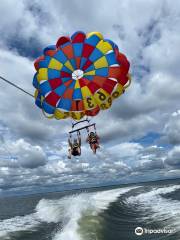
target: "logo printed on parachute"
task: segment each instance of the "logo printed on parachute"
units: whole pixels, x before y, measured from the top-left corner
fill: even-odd
[[[79,120],[85,116],[94,116],[98,114],[100,110],[105,110],[111,107],[113,100],[119,97],[130,84],[129,63],[125,55],[119,52],[117,45],[110,40],[106,39],[98,32],[91,32],[87,34],[79,31],[74,33],[71,38],[64,36],[59,38],[56,45],[49,46],[44,49],[43,55],[38,58],[34,63],[36,71],[33,81],[33,85],[36,89],[35,94],[35,102],[38,107],[41,108],[46,117],[50,118],[63,119],[70,117],[74,119]]]

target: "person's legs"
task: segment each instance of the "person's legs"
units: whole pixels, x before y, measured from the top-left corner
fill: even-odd
[[[98,143],[93,143],[95,144],[91,144],[91,148],[94,154],[95,152],[96,154],[96,150],[101,147],[99,145]]]
[[[96,145],[96,149],[99,148],[100,148],[99,143],[94,144]]]
[[[94,154],[96,153],[96,149],[95,144],[92,144],[90,145],[92,150]]]
[[[78,150],[78,154],[81,155],[81,150],[79,146]]]

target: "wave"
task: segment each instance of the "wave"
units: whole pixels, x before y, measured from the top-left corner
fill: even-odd
[[[104,227],[107,227],[104,217],[107,217],[109,224],[113,218],[122,221],[123,216],[122,207],[126,214],[128,210],[130,211],[128,216],[134,225],[136,219],[147,224],[156,223],[158,226],[174,228],[179,235],[180,231],[180,201],[167,198],[166,194],[170,195],[177,190],[180,189],[180,185],[170,186],[159,187],[143,188],[139,186],[88,193],[89,192],[66,196],[62,198],[50,200],[51,199],[41,199],[36,206],[33,213],[23,216],[17,216],[10,219],[0,220],[0,239],[10,239],[18,236],[19,232],[26,231],[30,232],[37,231],[38,235],[39,225],[43,230],[47,225],[44,224],[54,223],[56,231],[54,232],[49,231],[52,240],[81,240],[104,239],[101,235]],[[116,205],[113,205],[115,210],[110,215],[105,211],[110,209],[110,205],[116,203]],[[132,218],[134,209],[138,211],[138,213],[135,220]],[[114,225],[114,231],[122,225]],[[134,189],[136,191],[129,192]],[[122,197],[121,200],[117,198]]]
[[[98,217],[97,217],[99,213],[107,209],[110,203],[116,201],[119,196],[126,193],[132,189],[136,188],[138,187],[133,187],[129,188],[109,190],[95,193],[85,193],[77,194],[65,197],[55,200],[41,199],[37,205],[34,213],[24,216],[18,216],[0,221],[0,238],[6,239],[10,239],[11,233],[17,233],[23,231],[35,231],[38,226],[44,222],[47,223],[59,223],[59,227],[55,234],[52,237],[53,240],[81,240],[80,227],[80,223],[82,218],[88,215],[94,216],[96,218],[91,218],[91,223],[97,225]]]
[[[119,196],[129,191],[135,187],[130,187],[132,188],[117,189],[105,191],[94,193],[83,193],[79,195],[75,195],[71,196],[58,200],[46,200],[44,199],[40,201],[37,207],[37,211],[38,215],[41,219],[41,220],[45,220],[49,222],[56,222],[56,223],[61,221],[62,225],[55,235],[53,236],[53,240],[81,240],[81,228],[80,223],[82,223],[81,219],[87,216],[87,215],[96,216],[102,211],[106,210],[110,203],[114,202]],[[91,222],[97,224],[98,218],[91,218]],[[83,229],[85,227],[83,224]]]
[[[1,220],[0,223],[0,239],[10,239],[11,232],[12,233],[24,231],[32,230],[41,223],[40,222],[37,217],[36,219],[35,214],[28,214],[30,215],[22,216],[17,216],[9,219]]]
[[[145,213],[143,218],[142,216],[141,219],[147,223],[155,222],[159,222],[163,227],[170,228],[174,229],[175,232],[180,232],[180,201],[169,199],[171,198],[165,198],[164,194],[165,195],[168,194],[180,189],[180,185],[175,185],[173,186],[169,186],[158,188],[154,188],[150,191],[145,193],[142,193],[136,196],[131,196],[127,199],[126,200],[127,205],[131,206]]]

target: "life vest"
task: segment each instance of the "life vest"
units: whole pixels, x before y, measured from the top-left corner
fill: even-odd
[[[95,135],[91,136],[89,136],[89,142],[90,144],[94,144],[97,143],[97,136]]]
[[[76,143],[72,145],[72,155],[76,156],[79,155],[79,150],[78,152],[79,145],[80,144]]]
[[[72,148],[78,148],[79,146],[79,144],[78,143],[74,143],[72,146]]]

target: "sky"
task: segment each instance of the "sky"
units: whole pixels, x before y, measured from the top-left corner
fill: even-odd
[[[33,65],[34,60],[41,55],[44,47],[55,44],[58,38],[63,35],[71,36],[74,32],[80,30],[85,32],[98,31],[102,33],[105,38],[111,39],[119,46],[119,50],[126,55],[131,65],[130,70],[132,77],[132,84],[125,94],[115,101],[109,110],[100,112],[92,121],[96,122],[98,133],[101,139],[101,150],[94,156],[85,140],[85,131],[83,135],[82,153],[81,157],[68,160],[67,155],[67,133],[71,127],[71,120],[60,121],[54,120],[47,120],[39,109],[35,106],[33,98],[20,92],[11,86],[1,81],[0,83],[0,194],[19,194],[33,192],[50,191],[80,187],[84,187],[111,184],[135,182],[180,177],[180,108],[179,104],[180,96],[180,69],[179,65],[180,59],[180,1],[162,0],[133,0],[90,1],[78,0],[61,1],[53,0],[18,0],[1,0],[0,11],[0,75],[4,77],[33,94],[34,90],[32,83],[33,76],[35,72]]]

